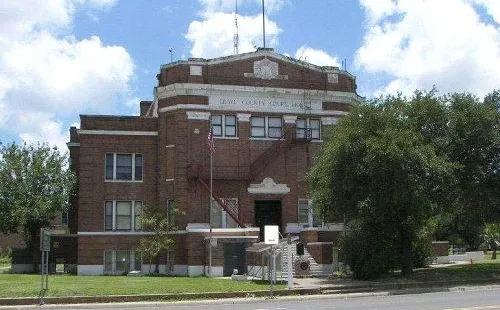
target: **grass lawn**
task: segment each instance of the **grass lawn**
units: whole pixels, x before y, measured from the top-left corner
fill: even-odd
[[[415,271],[414,274],[409,277],[403,277],[398,274],[393,274],[382,278],[381,280],[385,282],[394,281],[403,283],[420,282],[428,281],[429,282],[445,281],[464,280],[487,280],[500,279],[500,258],[493,260],[490,259],[491,255],[489,254],[484,256],[487,259],[480,261],[476,261],[472,263],[450,265],[445,267],[434,267],[422,269]]]
[[[218,292],[268,290],[270,285],[266,282],[259,283],[255,282],[233,281],[229,279],[192,278],[176,277],[155,277],[95,276],[51,275],[49,278],[49,289],[46,296],[79,296],[112,295],[157,294],[189,293],[210,292]],[[0,274],[0,298],[5,297],[34,297],[38,296],[40,289],[40,275]],[[286,285],[277,285],[275,289],[284,289]]]

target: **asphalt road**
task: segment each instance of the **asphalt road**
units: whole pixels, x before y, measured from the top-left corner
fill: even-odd
[[[47,305],[40,307],[28,307],[24,306],[5,308],[0,306],[0,309],[107,309],[115,310],[136,309],[205,310],[209,309],[224,310],[293,310],[354,309],[395,309],[402,310],[406,309],[419,310],[491,310],[500,309],[500,286],[490,286],[488,287],[480,287],[461,290],[420,294],[392,295],[381,293],[375,295],[369,294],[330,295],[297,297],[281,297],[274,299],[247,299],[189,302],[161,303],[100,304],[74,305]]]

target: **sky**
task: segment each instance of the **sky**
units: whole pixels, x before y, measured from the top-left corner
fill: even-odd
[[[152,100],[156,77],[162,64],[194,57],[213,58],[234,54],[235,15],[237,17],[240,53],[251,52],[262,45],[262,0],[238,0],[237,14],[234,0],[0,0],[0,143],[46,142],[66,152],[65,142],[69,141],[69,126],[78,126],[80,114],[105,114],[138,115],[140,100]],[[480,98],[500,86],[500,0],[265,0],[266,47],[272,47],[276,52],[319,65],[343,66],[356,77],[359,95],[368,98],[400,92],[409,95],[416,89],[429,90],[434,86],[442,93],[465,91],[473,93]]]

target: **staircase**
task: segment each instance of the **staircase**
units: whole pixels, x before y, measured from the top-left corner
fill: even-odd
[[[277,279],[283,280],[287,278],[288,270],[288,253],[287,248],[288,244],[286,238],[282,238],[275,249],[276,253],[276,275]],[[310,269],[309,276],[314,277],[319,277],[327,275],[317,263],[305,247],[304,252],[303,259],[307,259],[310,265]],[[250,248],[247,249],[247,251],[270,254],[270,248],[272,247],[261,242],[255,244]],[[292,264],[292,273],[294,277],[296,277],[295,266],[295,261],[298,257],[295,249],[299,239],[298,237],[293,237],[291,246]],[[254,268],[253,272],[249,270],[249,276],[257,277],[263,279],[267,278],[267,273],[263,274],[265,268]]]
[[[321,267],[317,263],[310,253],[309,253],[304,246],[304,255],[301,256],[302,259],[306,259],[309,263],[310,269],[310,276],[315,277],[323,276],[325,275]],[[287,278],[288,266],[288,256],[287,245],[285,244],[281,250],[281,258],[280,256],[281,263],[280,265],[281,269],[279,272],[281,273],[283,278]],[[296,276],[295,267],[295,262],[298,258],[296,251],[296,246],[297,242],[293,242],[291,246],[292,246],[291,252],[292,256],[292,273],[294,277]]]
[[[303,142],[307,142],[311,140],[311,128],[302,129],[298,137],[296,128],[291,127],[277,140],[251,163],[250,167],[241,167],[237,166],[233,167],[227,166],[217,168],[217,178],[228,180],[255,180],[267,167],[272,161],[289,147],[292,143]],[[199,184],[210,193],[210,187],[207,183],[206,179],[210,172],[206,166],[201,164],[188,164],[187,170],[188,178],[196,178]],[[239,219],[238,210],[234,210],[212,192],[213,198],[230,217],[237,223],[239,227],[244,227],[243,222]]]
[[[212,191],[213,198],[226,213],[237,223],[239,227],[244,227],[244,225],[241,221],[238,216],[238,211],[233,209],[229,206],[226,204],[224,200],[214,195]],[[202,186],[204,188],[210,193],[210,186],[201,178],[197,178],[198,181]]]
[[[256,179],[274,159],[289,147],[293,143],[304,141],[305,142],[311,141],[311,129],[309,128],[304,129],[304,133],[298,138],[296,128],[291,127],[283,134],[281,138],[277,140],[267,149],[253,161],[250,167],[250,179]]]

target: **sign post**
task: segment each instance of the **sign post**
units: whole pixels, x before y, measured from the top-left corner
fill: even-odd
[[[287,270],[288,268],[287,277],[287,285],[288,289],[293,289],[293,284],[292,257],[291,249],[292,243],[290,234],[288,234],[287,241]]]
[[[40,305],[44,305],[44,296],[48,288],[48,284],[49,262],[49,254],[51,245],[50,240],[50,231],[41,227],[40,232],[40,241],[41,263],[40,267],[41,281],[41,288],[39,298],[40,296]]]
[[[274,249],[273,245],[277,245],[279,242],[279,226],[275,225],[264,225],[264,234],[265,244],[271,245],[271,250],[269,264],[268,268],[270,268],[270,278],[269,276],[270,284],[270,296],[273,297],[273,292],[274,288],[273,286],[276,280],[276,258]]]

